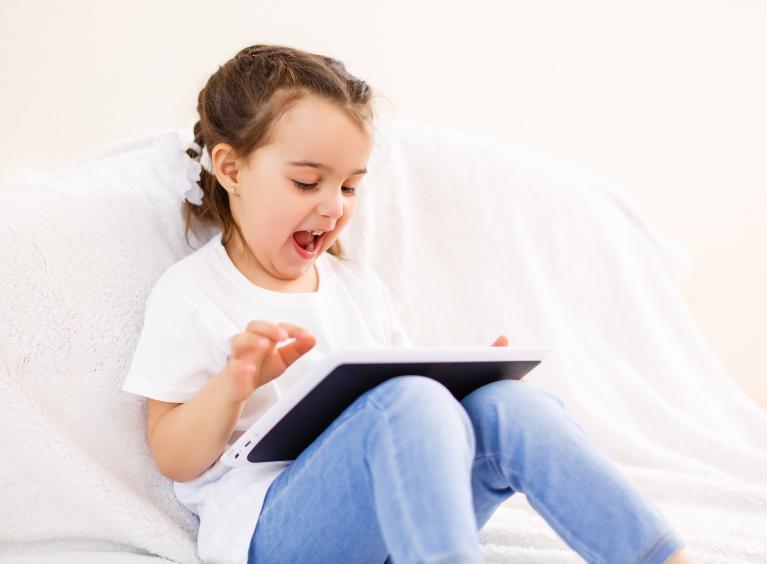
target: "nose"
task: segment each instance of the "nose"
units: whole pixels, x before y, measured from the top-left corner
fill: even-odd
[[[336,219],[340,218],[343,214],[344,208],[344,196],[341,191],[340,186],[337,191],[328,190],[322,195],[318,210],[319,214],[324,217],[330,217]]]

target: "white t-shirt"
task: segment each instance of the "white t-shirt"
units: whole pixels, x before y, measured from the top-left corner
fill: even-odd
[[[318,292],[288,293],[268,290],[249,281],[232,262],[221,242],[221,232],[217,232],[206,244],[167,269],[154,284],[147,299],[143,327],[122,390],[161,401],[181,403],[188,401],[216,374],[223,370],[230,354],[232,336],[245,330],[251,320],[262,319],[275,323],[288,322],[303,327],[316,337],[316,345],[277,378],[259,388],[245,401],[240,417],[228,442],[228,447],[319,359],[331,350],[341,347],[413,346],[393,310],[388,289],[374,271],[359,261],[338,258],[325,252],[315,259],[319,278]],[[246,564],[250,542],[269,486],[290,462],[255,463],[241,468],[226,467],[219,460],[195,480],[186,483],[174,482],[174,491],[180,502],[201,518],[197,543],[200,558],[209,563]]]

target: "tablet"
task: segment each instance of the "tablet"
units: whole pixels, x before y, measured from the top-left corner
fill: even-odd
[[[528,348],[504,346],[460,347],[429,347],[417,346],[372,348],[336,349],[324,356],[279,399],[262,414],[221,456],[222,463],[233,467],[262,462],[288,462],[294,460],[360,395],[388,379],[402,375],[422,375],[441,382],[459,400],[474,390],[488,383],[503,379],[520,379],[539,364],[551,350],[547,347]]]

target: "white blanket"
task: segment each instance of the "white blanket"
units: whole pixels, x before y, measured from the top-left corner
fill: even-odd
[[[690,269],[687,253],[657,231],[627,198],[606,181],[563,164],[485,139],[437,127],[397,120],[382,130],[360,191],[358,212],[342,237],[349,255],[369,263],[390,285],[395,305],[416,344],[488,345],[501,333],[517,345],[549,345],[556,351],[526,379],[561,396],[569,412],[642,490],[652,497],[688,543],[688,552],[698,562],[767,562],[767,416],[742,392],[713,356],[677,288]],[[157,561],[196,562],[196,518],[175,501],[170,483],[155,470],[145,438],[145,414],[142,399],[118,391],[141,326],[145,296],[159,273],[188,252],[166,156],[153,142],[177,133],[168,132],[116,145],[96,157],[55,173],[26,173],[7,178],[0,188],[0,423],[4,432],[0,468],[0,561],[16,563],[119,563]],[[489,562],[575,562],[582,561],[527,504],[523,494],[515,494],[479,533]]]

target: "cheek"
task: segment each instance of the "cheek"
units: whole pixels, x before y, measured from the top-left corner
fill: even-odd
[[[334,238],[338,238],[342,233],[344,229],[349,222],[352,216],[353,210],[346,206],[344,209],[343,215],[337,220],[333,234]]]
[[[347,223],[351,218],[356,208],[357,204],[357,196],[353,196],[344,204],[344,212],[342,216],[339,221],[343,223]]]
[[[257,228],[263,239],[275,241],[284,239],[286,235],[292,237],[292,230],[295,229],[295,218],[284,213],[274,212],[270,213],[259,213],[259,220],[260,226]]]
[[[345,228],[351,219],[354,211],[354,206],[345,205],[343,215],[337,220],[332,236],[332,240],[336,240],[342,235]]]

